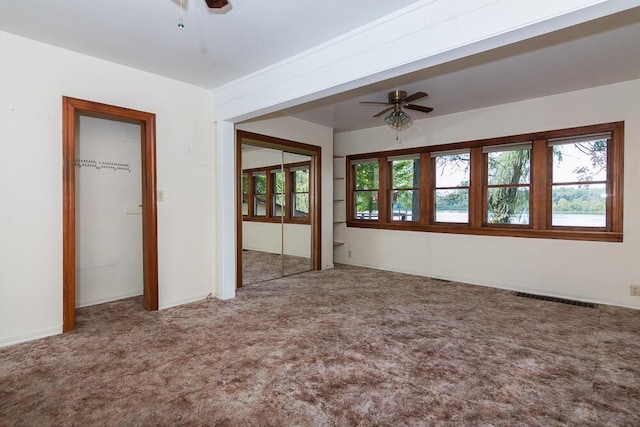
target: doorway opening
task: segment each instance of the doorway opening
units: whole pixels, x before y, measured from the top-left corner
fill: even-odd
[[[142,249],[143,303],[145,310],[158,310],[157,218],[155,150],[155,114],[68,97],[63,97],[63,332],[75,330],[76,283],[76,167],[82,159],[76,159],[76,140],[81,116],[117,121],[139,125],[141,149],[140,163],[141,171],[141,183]],[[115,167],[122,167],[122,165],[109,165]]]
[[[236,144],[237,214],[237,256],[236,287],[240,289],[250,276],[253,282],[266,280],[310,270],[321,269],[320,208],[320,147],[244,131],[237,131]],[[249,268],[248,259],[263,263],[256,269]]]

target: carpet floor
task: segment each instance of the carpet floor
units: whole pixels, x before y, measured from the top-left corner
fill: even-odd
[[[369,269],[341,266],[332,270],[310,272],[241,288],[233,301],[210,299],[156,312],[144,312],[140,297],[79,309],[77,331],[0,349],[0,426],[177,425],[259,426],[440,425],[577,425],[581,426],[640,425],[640,311],[600,305],[594,309],[517,297],[512,292]]]

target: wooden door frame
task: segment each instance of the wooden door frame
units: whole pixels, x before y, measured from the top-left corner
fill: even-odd
[[[311,234],[312,241],[311,260],[312,270],[321,270],[321,147],[241,130],[236,130],[236,210],[237,214],[236,229],[236,288],[242,288],[242,183],[242,144],[246,143],[260,147],[281,150],[286,152],[310,156],[310,187],[311,193],[310,204]]]
[[[79,99],[68,97],[63,97],[63,227],[63,333],[75,329],[76,260],[75,197],[75,183],[76,131],[79,115],[137,124],[141,126],[142,214],[143,245],[144,309],[152,311],[158,309],[158,274],[156,180],[156,143],[155,114]]]

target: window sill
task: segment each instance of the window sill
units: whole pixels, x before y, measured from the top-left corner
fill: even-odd
[[[380,223],[375,221],[357,220],[351,220],[346,222],[348,227],[381,229],[457,234],[509,237],[531,238],[554,239],[611,242],[623,242],[623,233],[619,232],[573,230],[534,230],[527,228],[514,228],[492,227],[472,228],[465,224],[429,225],[421,225],[413,223],[404,224],[392,223]]]

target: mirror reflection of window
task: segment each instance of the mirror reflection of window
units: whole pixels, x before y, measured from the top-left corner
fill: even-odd
[[[312,191],[310,178],[312,157],[268,148],[243,144],[242,155],[242,174],[241,191],[243,200],[242,207],[242,273],[243,285],[259,283],[312,270],[312,218],[311,211]]]
[[[292,200],[293,201],[291,215],[295,217],[305,218],[309,217],[309,166],[302,166],[297,168],[292,168],[291,176],[293,189]]]

